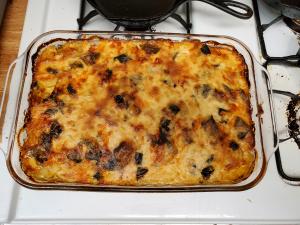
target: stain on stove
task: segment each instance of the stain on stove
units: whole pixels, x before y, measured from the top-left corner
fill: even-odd
[[[291,98],[290,102],[289,102],[286,110],[288,119],[288,129],[290,137],[294,140],[300,150],[300,147],[300,105],[300,99],[299,94]]]

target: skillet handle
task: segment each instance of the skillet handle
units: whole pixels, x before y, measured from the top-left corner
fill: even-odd
[[[247,5],[236,1],[226,0],[198,0],[209,4],[225,12],[241,19],[247,19],[251,18],[253,14],[253,10]],[[244,12],[241,12],[237,10],[234,8],[242,10]]]

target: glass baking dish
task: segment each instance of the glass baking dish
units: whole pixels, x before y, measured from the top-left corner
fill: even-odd
[[[272,96],[270,82],[266,71],[254,58],[252,54],[244,44],[234,38],[222,36],[189,34],[157,33],[115,32],[79,31],[52,31],[39,36],[28,46],[27,50],[12,63],[9,69],[2,98],[0,123],[1,129],[1,148],[6,157],[7,167],[12,177],[20,184],[28,188],[35,189],[62,190],[112,191],[161,192],[184,191],[239,191],[248,189],[256,185],[261,179],[265,173],[268,159],[272,154],[278,143],[276,138],[277,134],[272,107]],[[25,114],[28,104],[28,96],[30,89],[32,78],[32,58],[41,45],[54,39],[80,39],[95,35],[111,39],[155,39],[159,38],[176,40],[179,41],[185,39],[197,39],[203,41],[214,41],[224,44],[234,46],[240,54],[242,54],[248,67],[250,86],[252,113],[252,119],[255,125],[255,146],[257,153],[256,165],[252,173],[247,179],[235,184],[202,185],[204,184],[189,186],[127,186],[105,185],[93,185],[66,183],[38,183],[32,180],[22,171],[19,159],[20,149],[18,143],[18,132],[23,126]]]

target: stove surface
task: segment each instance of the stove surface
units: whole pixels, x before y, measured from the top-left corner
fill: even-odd
[[[189,222],[198,223],[223,223],[278,224],[299,223],[300,219],[299,207],[300,193],[300,187],[288,185],[278,174],[274,156],[271,157],[265,176],[255,187],[243,192],[210,192],[178,193],[121,193],[99,192],[49,191],[37,191],[24,188],[15,183],[11,178],[5,166],[5,158],[1,154],[0,161],[0,224],[5,222],[12,223],[185,223]],[[79,16],[80,6],[80,0],[51,0],[47,1],[29,0],[20,49],[21,54],[29,43],[38,35],[47,31],[61,29],[77,29],[76,20]],[[201,2],[192,2],[192,33],[214,34],[227,35],[237,38],[246,44],[260,61],[264,61],[259,51],[254,17],[249,20],[242,20],[233,17],[213,7]],[[84,28],[91,30],[113,30],[115,26],[105,20],[98,15]],[[185,32],[181,26],[170,18],[155,27],[155,31],[172,32]],[[270,134],[267,139],[268,151],[272,150],[272,135]],[[270,127],[266,123],[264,133],[270,133]],[[244,0],[245,4],[252,5],[251,0]],[[275,86],[282,84],[273,80]],[[277,105],[275,110],[280,110]],[[14,82],[18,81],[16,77]]]

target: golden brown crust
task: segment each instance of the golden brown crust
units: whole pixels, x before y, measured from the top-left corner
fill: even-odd
[[[243,58],[232,46],[224,45],[214,42],[202,42],[195,40],[186,40],[178,42],[163,39],[151,40],[111,40],[94,37],[90,39],[74,40],[57,40],[42,46],[34,57],[33,78],[29,100],[29,106],[24,127],[27,137],[21,149],[20,158],[22,168],[27,175],[37,182],[63,182],[96,184],[133,185],[174,185],[225,184],[236,183],[248,177],[254,168],[256,156],[253,124],[251,117],[249,83],[246,65]]]

